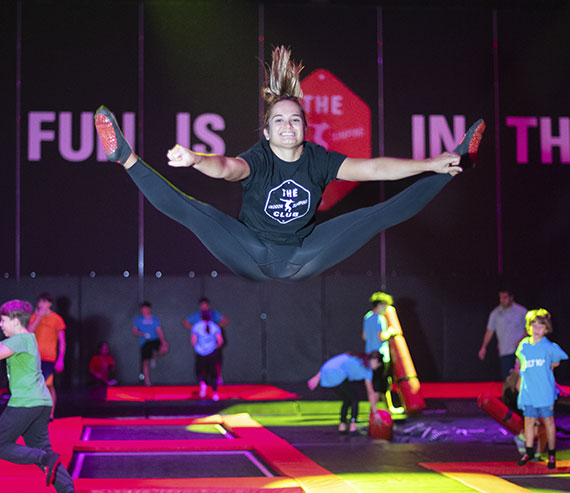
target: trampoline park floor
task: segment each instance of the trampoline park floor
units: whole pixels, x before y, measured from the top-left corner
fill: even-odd
[[[511,434],[477,407],[476,395],[482,388],[497,393],[497,383],[478,384],[434,384],[425,386],[426,410],[419,416],[394,416],[392,441],[369,438],[367,431],[368,403],[361,402],[358,434],[341,436],[337,431],[339,404],[330,393],[319,388],[312,394],[301,385],[284,384],[276,387],[285,391],[277,398],[268,387],[244,386],[240,390],[226,386],[226,398],[217,402],[195,399],[190,388],[190,397],[183,400],[162,400],[160,388],[153,388],[154,397],[135,400],[107,400],[104,394],[59,392],[56,419],[50,426],[52,443],[73,476],[77,492],[228,492],[379,492],[533,492],[538,493],[570,491],[570,402],[562,399],[556,405],[557,443],[557,469],[548,471],[544,460],[517,467],[518,453]],[[0,461],[0,491],[53,492],[44,486],[41,472],[32,466],[19,466]],[[175,389],[166,387],[163,395],[173,395]]]

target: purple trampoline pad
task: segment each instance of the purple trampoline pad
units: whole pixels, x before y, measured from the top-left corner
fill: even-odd
[[[165,425],[131,426],[86,426],[83,431],[82,438],[83,441],[128,440],[174,440],[197,439],[220,439],[231,438],[230,433],[220,425],[214,424],[200,424],[198,425]]]
[[[276,474],[250,451],[193,451],[191,452],[113,452],[75,453],[70,466],[73,478],[196,478],[219,477],[272,477]]]

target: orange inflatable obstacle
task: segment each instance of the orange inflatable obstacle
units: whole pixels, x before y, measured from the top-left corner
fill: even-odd
[[[501,401],[490,393],[486,392],[478,396],[477,400],[478,406],[486,412],[505,428],[510,431],[515,435],[520,434],[524,428],[523,418],[509,408]]]
[[[486,412],[507,430],[511,431],[514,435],[518,435],[524,431],[524,421],[522,417],[510,409],[500,400],[489,392],[485,392],[478,396],[477,400],[478,406]],[[545,451],[546,443],[546,431],[542,421],[540,418],[538,429],[536,430],[537,446],[539,452]]]
[[[388,324],[397,334],[389,339],[390,352],[392,367],[392,371],[401,400],[405,408],[406,413],[411,414],[419,414],[426,406],[420,390],[420,383],[398,318],[395,308],[392,306],[388,306],[385,313]]]

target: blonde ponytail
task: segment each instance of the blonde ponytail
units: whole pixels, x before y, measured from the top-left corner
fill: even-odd
[[[262,89],[262,95],[266,103],[270,105],[281,99],[301,99],[303,95],[300,84],[300,74],[304,67],[302,64],[297,64],[291,60],[291,50],[284,46],[274,47],[272,53],[272,62],[271,66],[266,65],[265,72],[265,83]]]
[[[301,63],[298,64],[291,60],[291,50],[284,46],[274,47],[272,53],[272,60],[271,67],[266,63],[265,72],[265,82],[261,92],[264,100],[267,106],[264,118],[264,126],[268,126],[269,115],[274,104],[283,100],[290,100],[295,102],[299,105],[303,118],[305,126],[307,126],[305,111],[301,102],[303,95],[300,83],[300,74],[304,67]]]

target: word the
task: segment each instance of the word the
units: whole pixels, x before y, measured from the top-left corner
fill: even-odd
[[[540,156],[542,164],[549,164],[553,163],[553,148],[557,146],[560,150],[560,163],[565,164],[570,164],[570,117],[562,117],[558,118],[558,123],[559,135],[555,136],[552,131],[552,118],[548,117],[512,116],[506,117],[506,126],[515,128],[516,148],[516,163],[525,164],[529,162],[529,158],[528,154],[530,134],[535,134],[529,129],[539,127]]]

